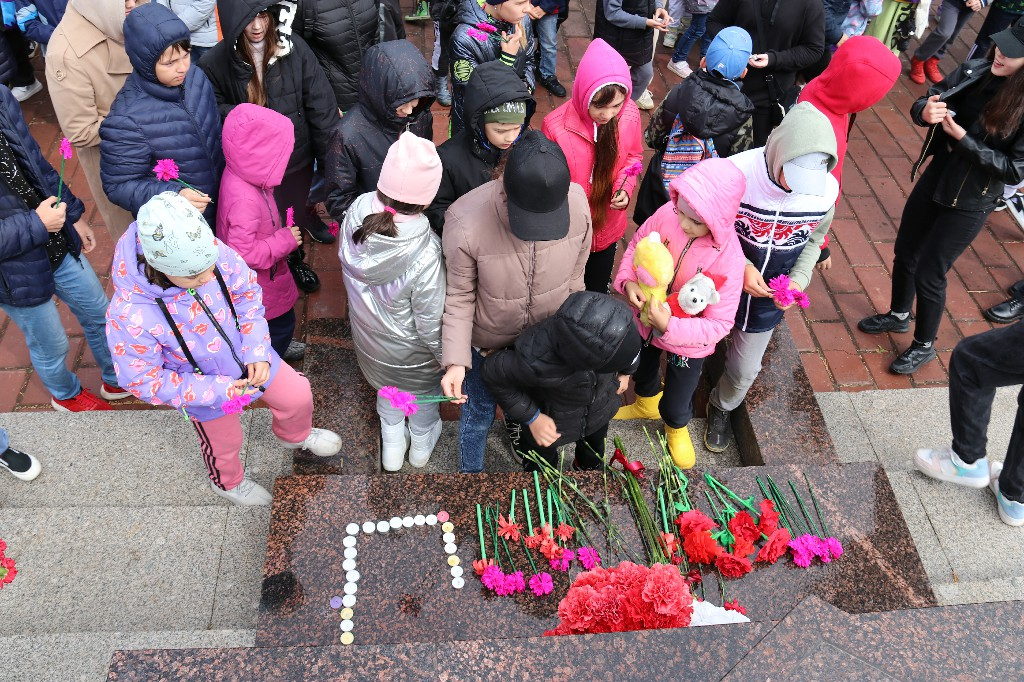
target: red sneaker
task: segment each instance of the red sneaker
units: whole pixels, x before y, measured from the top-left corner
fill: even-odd
[[[939,68],[939,59],[933,56],[924,62],[924,72],[928,80],[934,83],[939,83],[945,78]]]
[[[911,56],[909,77],[912,82],[919,84],[924,84],[926,78],[924,69],[926,63]]]
[[[51,404],[55,410],[67,412],[100,411],[113,409],[110,405],[96,396],[87,389],[83,388],[79,394],[71,398],[64,400],[51,399]]]
[[[111,385],[102,381],[100,391],[100,396],[106,400],[118,400],[130,397],[133,394],[115,385]]]

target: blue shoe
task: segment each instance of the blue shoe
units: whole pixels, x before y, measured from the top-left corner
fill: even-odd
[[[1014,501],[1006,499],[999,490],[998,478],[1002,468],[1002,463],[996,462],[991,465],[992,476],[990,486],[991,489],[996,498],[1000,519],[1009,526],[1019,527],[1024,525],[1024,504]]]
[[[987,459],[980,459],[972,465],[967,465],[959,459],[949,446],[937,449],[918,449],[914,458],[914,462],[917,469],[927,476],[939,480],[977,489],[982,489],[989,485],[990,475],[990,467]]]

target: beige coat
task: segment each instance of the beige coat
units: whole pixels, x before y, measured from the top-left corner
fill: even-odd
[[[452,365],[471,366],[471,348],[500,349],[510,345],[525,328],[551,316],[570,294],[584,289],[583,276],[591,245],[592,229],[588,202],[584,190],[573,182],[569,191],[570,226],[566,238],[553,241],[521,241],[513,235],[508,224],[506,198],[501,179],[482,185],[454,202],[446,213],[442,244],[447,267],[447,288],[442,325],[442,360],[445,367]]]
[[[133,219],[130,213],[112,204],[105,196],[99,174],[99,128],[132,68],[123,45],[124,0],[71,0],[61,21],[55,29],[48,45],[46,57],[46,74],[48,87],[59,124],[64,134],[78,150],[78,159],[105,225],[116,242]]]

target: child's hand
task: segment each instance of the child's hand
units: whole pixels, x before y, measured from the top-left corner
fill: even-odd
[[[289,228],[294,239],[295,239],[297,246],[302,246],[302,241],[301,230],[297,225],[293,225],[289,227]]]
[[[756,267],[748,263],[745,268],[743,290],[752,297],[771,297],[772,293],[759,271]]]
[[[533,422],[529,424],[530,431],[536,443],[542,447],[547,447],[556,442],[561,435],[558,431],[554,420],[542,413]]]
[[[665,8],[658,8],[655,12],[653,18],[645,20],[648,27],[664,30],[668,28],[672,21],[671,16]]]
[[[628,303],[637,310],[640,310],[646,302],[646,297],[642,292],[637,282],[631,281],[627,281],[624,286],[624,288],[627,298]]]
[[[541,7],[537,6],[531,6],[531,9],[526,12],[533,20],[538,20],[544,17],[546,13]]]
[[[617,395],[621,395],[625,393],[629,385],[630,375],[620,374],[618,377],[618,388],[616,392]]]
[[[447,370],[441,380],[441,386],[443,395],[457,399],[451,402],[454,404],[461,404],[465,403],[467,398],[462,392],[462,387],[466,372],[466,368],[459,365],[451,365]]]
[[[764,68],[768,66],[768,54],[752,54],[748,60],[748,66],[755,68]]]
[[[270,378],[270,363],[266,362],[247,363],[246,368],[248,375],[248,381],[251,386],[263,386]]]
[[[773,299],[773,302],[777,308],[784,311],[789,309],[794,305],[796,305],[796,302],[790,303],[789,305],[783,306]],[[790,283],[789,289],[794,290],[801,290],[802,292],[802,287],[795,283],[791,282]]]
[[[628,193],[623,190],[618,190],[614,195],[610,203],[611,208],[621,210],[625,209],[628,206],[630,198]]]
[[[647,315],[652,327],[664,334],[667,329],[671,317],[671,310],[667,302],[660,305],[653,305],[649,307]]]
[[[502,40],[501,49],[504,53],[514,57],[518,54],[522,46],[522,41],[524,34],[521,21],[514,25],[514,29],[512,33],[502,32]]]
[[[211,201],[211,198],[207,195],[187,187],[180,190],[179,194],[189,201],[195,208],[201,212],[205,210],[208,205]]]
[[[817,269],[822,272],[831,268],[832,266],[832,257],[830,256],[816,264]]]

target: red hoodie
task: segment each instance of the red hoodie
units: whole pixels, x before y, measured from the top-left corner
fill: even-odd
[[[850,114],[864,111],[877,103],[889,92],[901,73],[900,59],[878,39],[870,36],[856,36],[848,39],[838,48],[824,72],[805,86],[799,97],[798,102],[809,102],[830,120],[836,136],[838,162],[832,172],[841,187],[843,163],[846,150]]]

